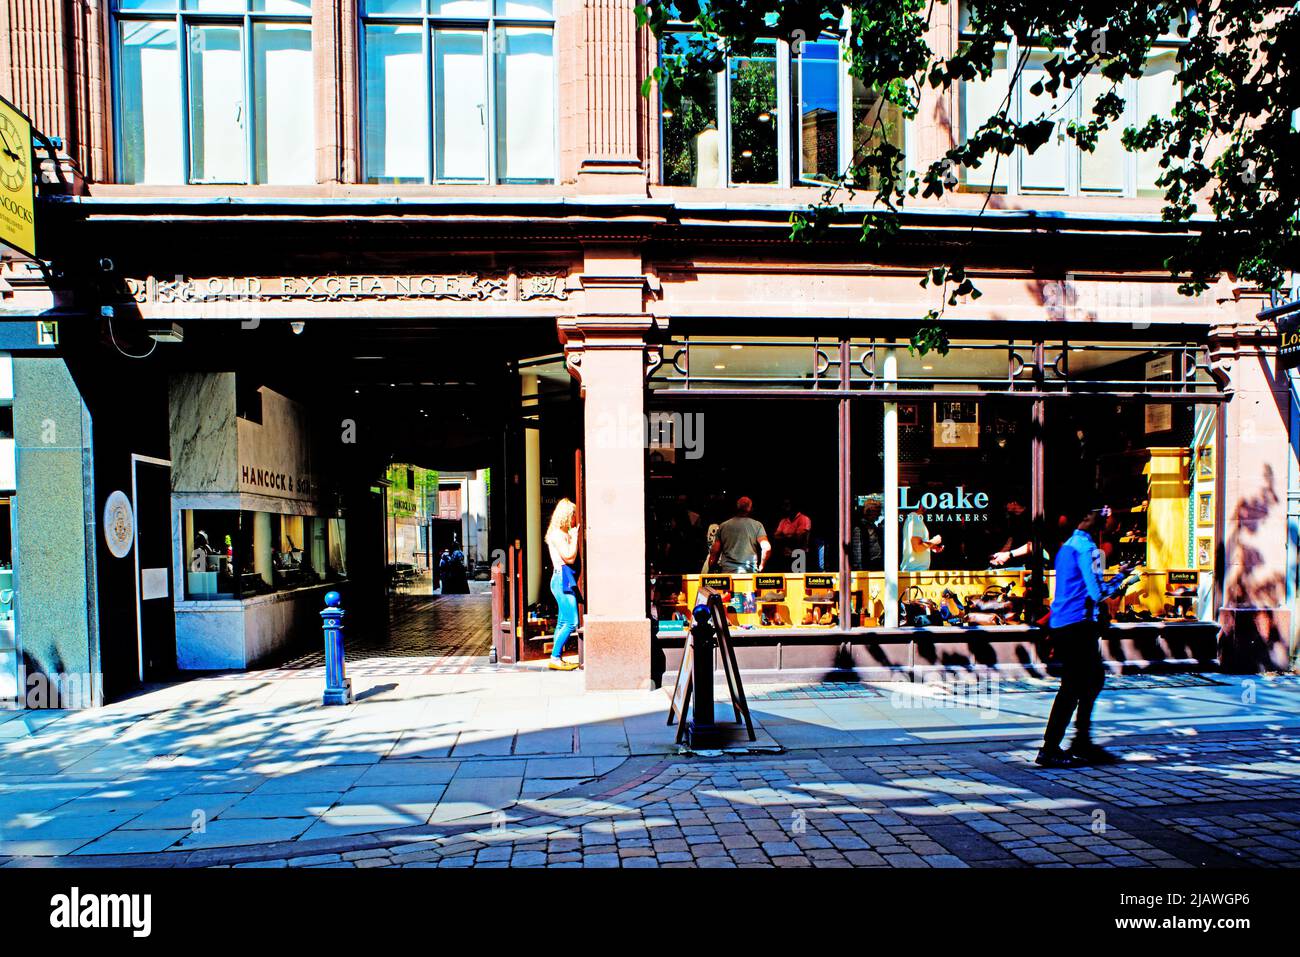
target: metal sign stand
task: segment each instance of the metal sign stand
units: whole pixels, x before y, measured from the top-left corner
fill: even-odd
[[[710,593],[705,605],[697,605],[695,612],[696,625],[690,630],[670,703],[668,723],[678,722],[677,742],[692,750],[708,750],[719,749],[735,743],[743,729],[751,743],[757,740],[744,691],[724,606],[719,595]],[[715,641],[719,649],[735,716],[741,720],[730,722],[716,721],[713,697],[714,655]]]

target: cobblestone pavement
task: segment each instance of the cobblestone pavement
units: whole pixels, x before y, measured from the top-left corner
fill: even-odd
[[[1119,767],[1048,773],[1031,764],[1053,696],[1036,681],[989,682],[975,698],[932,682],[755,684],[751,688],[758,741],[745,756],[680,756],[662,691],[583,693],[582,673],[518,668],[491,673],[357,672],[355,703],[323,709],[319,680],[308,667],[288,677],[206,678],[163,686],[99,709],[0,712],[0,866],[197,866],[311,859],[356,852],[377,863],[393,863],[415,843],[435,861],[564,865],[645,859],[627,866],[806,864],[934,865],[1295,864],[1300,682],[1273,678],[1238,680],[1217,676],[1126,676],[1102,698],[1096,726],[1129,758]],[[389,668],[441,660],[416,656],[358,662]],[[475,857],[449,851],[473,841]]]
[[[521,801],[506,812],[453,827],[405,829],[355,840],[163,855],[130,863],[254,867],[800,867],[990,867],[1181,868],[1215,866],[1300,866],[1300,735],[1272,732],[1224,732],[1196,742],[1130,742],[1122,764],[1079,771],[1042,771],[1028,762],[1033,752],[972,745],[811,750],[775,755],[630,760],[608,776],[548,798]]]

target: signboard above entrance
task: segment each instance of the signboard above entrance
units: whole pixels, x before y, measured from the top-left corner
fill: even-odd
[[[32,127],[28,117],[7,101],[0,97],[0,244],[30,257],[35,257],[36,240],[35,231],[35,189],[32,156]]]
[[[399,300],[444,299],[464,301],[525,301],[541,299],[567,300],[566,275],[562,273],[510,272],[496,275],[485,275],[476,273],[401,275],[243,276],[126,278],[125,285],[130,297],[136,304],[211,303],[297,301],[314,302],[347,302],[365,300]]]

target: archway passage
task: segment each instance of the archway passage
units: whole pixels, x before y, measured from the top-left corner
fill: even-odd
[[[171,484],[158,494],[170,515],[171,569],[167,636],[176,653],[145,676],[146,681],[172,680],[204,673],[298,671],[321,664],[321,607],[329,589],[342,594],[349,661],[382,672],[443,672],[488,667],[492,648],[490,569],[494,556],[523,547],[536,521],[528,490],[559,470],[527,449],[538,428],[538,392],[561,397],[566,417],[581,406],[561,360],[544,388],[520,367],[558,350],[553,319],[503,320],[498,336],[426,321],[310,320],[297,332],[288,323],[188,322],[183,340],[160,345],[147,360],[129,360],[112,344],[84,335],[69,335],[69,364],[93,416],[102,423],[96,469],[141,451],[141,433],[151,439],[144,451],[171,462]],[[110,700],[137,687],[135,620],[103,621],[104,668],[113,678]],[[459,587],[450,587],[440,561],[445,551],[456,560]],[[103,592],[131,588],[108,577],[121,570],[104,562]],[[571,466],[573,455],[567,429],[555,462]],[[143,424],[118,436],[107,427],[123,420]],[[103,487],[119,487],[127,480],[105,472]]]

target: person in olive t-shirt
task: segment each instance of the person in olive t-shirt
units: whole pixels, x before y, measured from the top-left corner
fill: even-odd
[[[736,515],[720,524],[710,551],[709,566],[715,570],[728,573],[742,573],[762,571],[766,565],[771,549],[765,528],[761,523],[751,517],[753,506],[752,500],[746,495],[737,500]]]

